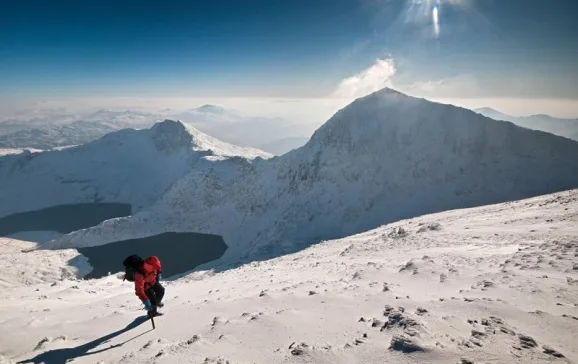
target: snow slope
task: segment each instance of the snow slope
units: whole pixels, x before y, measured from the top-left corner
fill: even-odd
[[[555,118],[548,115],[535,115],[520,117],[511,116],[490,108],[475,109],[476,112],[496,120],[510,121],[519,126],[535,130],[539,130],[572,139],[578,141],[578,119],[565,119]]]
[[[64,363],[66,359],[74,359],[74,363],[242,364],[309,363],[332,364],[399,363],[465,364],[498,363],[534,364],[578,362],[578,348],[575,337],[578,321],[578,268],[575,257],[578,253],[578,189],[526,200],[470,209],[450,211],[397,222],[362,234],[319,244],[297,253],[262,262],[255,262],[225,272],[199,271],[176,281],[166,282],[165,315],[156,319],[156,330],[151,331],[151,323],[138,320],[144,312],[129,283],[112,276],[98,280],[82,281],[68,280],[5,288],[0,298],[0,330],[11,335],[0,335],[0,363]],[[54,252],[35,252],[29,262],[40,269],[50,269],[40,255]],[[12,273],[11,259],[3,259],[2,268]]]
[[[14,154],[18,154],[23,152],[24,151],[20,149],[6,148],[0,148],[0,156],[2,156]]]
[[[68,249],[52,251],[33,250],[38,245],[30,241],[8,238],[0,238],[0,264],[3,268],[2,276],[0,274],[0,286],[3,290],[7,287],[15,287],[29,285],[34,285],[44,283],[52,283],[66,279],[75,279],[89,273],[92,269],[88,262],[87,258],[83,256],[75,249]]]
[[[313,242],[346,236],[371,229],[388,222],[438,211],[489,204],[578,187],[578,143],[545,133],[528,130],[487,118],[468,110],[411,97],[386,89],[355,101],[336,114],[316,132],[305,146],[280,157],[249,163],[241,159],[219,161],[210,169],[195,169],[182,178],[151,208],[133,216],[104,223],[96,227],[72,233],[45,246],[53,248],[63,248],[99,245],[121,240],[155,235],[166,231],[211,233],[222,236],[229,247],[222,259],[213,266],[229,267],[249,260],[264,259],[299,250]]]
[[[98,140],[84,145],[63,150],[38,153],[25,152],[15,155],[8,155],[0,158],[0,217],[20,212],[30,211],[57,205],[90,202],[111,202],[130,203],[135,213],[149,206],[159,198],[179,180],[193,169],[211,168],[211,161],[241,156],[249,160],[258,156],[267,157],[266,153],[256,150],[233,146],[214,139],[193,128],[178,122],[167,120],[145,130],[136,130],[128,129],[109,134]]]

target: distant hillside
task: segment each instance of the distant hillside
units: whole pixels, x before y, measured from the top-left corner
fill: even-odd
[[[505,114],[490,108],[482,108],[474,110],[477,112],[488,117],[498,120],[509,121],[519,126],[535,130],[543,131],[568,138],[578,141],[578,119],[564,119],[556,118],[546,115],[534,115],[522,117],[517,117]]]

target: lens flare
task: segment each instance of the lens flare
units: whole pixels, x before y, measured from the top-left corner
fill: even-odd
[[[439,38],[440,34],[439,13],[439,10],[438,5],[436,5],[433,7],[432,14],[432,18],[434,27],[434,31],[437,37]]]
[[[441,32],[442,22],[444,26],[444,35],[451,30],[445,27],[449,19],[443,19],[443,12],[445,8],[454,8],[458,10],[460,15],[467,14],[469,17],[476,14],[474,2],[478,0],[404,0],[405,4],[404,10],[399,14],[404,24],[415,24],[427,28],[426,37],[438,39],[442,36]],[[389,0],[380,0],[384,2]]]

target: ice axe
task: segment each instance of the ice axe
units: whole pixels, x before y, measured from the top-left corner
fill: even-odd
[[[154,317],[149,311],[148,316],[150,318],[152,325],[154,331],[155,327]]]

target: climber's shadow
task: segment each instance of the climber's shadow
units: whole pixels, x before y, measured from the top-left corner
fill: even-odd
[[[121,343],[109,346],[109,347],[90,352],[89,351],[124,333],[137,327],[149,319],[146,317],[138,317],[124,328],[87,343],[73,348],[67,348],[50,350],[40,354],[33,358],[18,362],[19,363],[40,363],[65,364],[68,360],[80,357],[96,354],[119,347],[132,340],[143,335],[152,330],[147,331],[136,336]]]

